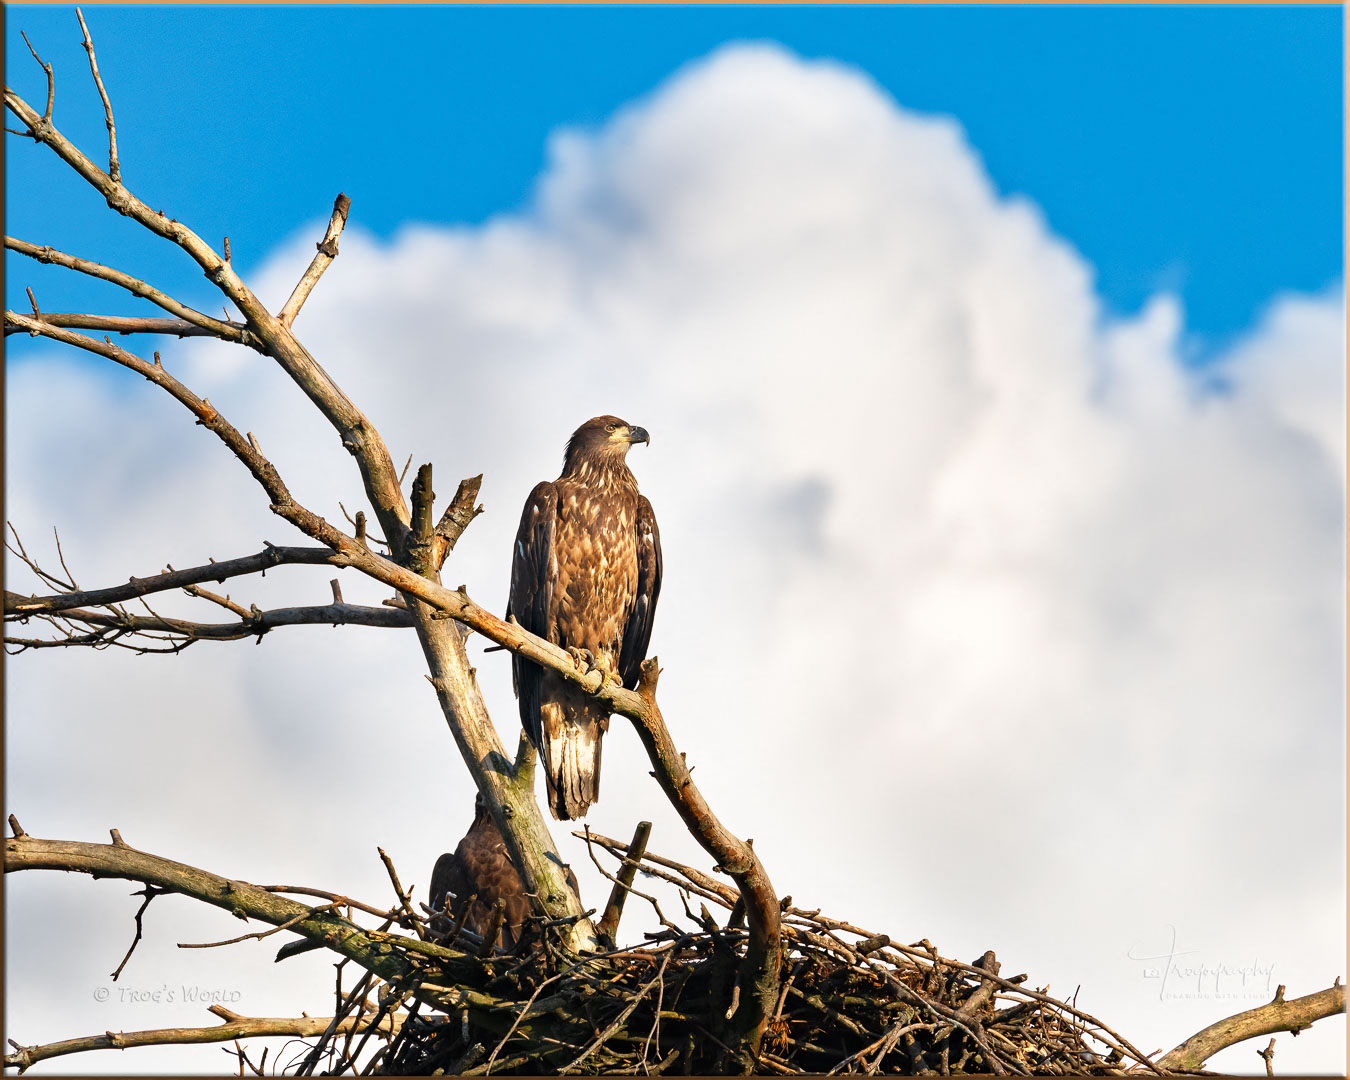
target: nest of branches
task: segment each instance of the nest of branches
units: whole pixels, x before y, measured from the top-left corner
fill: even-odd
[[[570,1073],[704,1075],[745,1071],[729,1022],[737,1007],[736,971],[749,942],[735,888],[691,867],[648,853],[639,858],[641,873],[677,887],[684,926],[669,920],[656,897],[623,883],[615,891],[650,902],[662,929],[644,934],[645,944],[576,959],[561,950],[558,923],[538,920],[513,953],[500,953],[443,915],[415,919],[430,941],[477,957],[470,970],[460,961],[450,970],[415,952],[415,976],[372,1003],[369,979],[341,998],[329,1031],[312,1047],[300,1071],[467,1075]],[[1004,978],[992,951],[969,964],[943,957],[926,939],[909,946],[797,906],[783,900],[784,947],[780,998],[751,1067],[767,1074],[1117,1074],[1149,1064],[1127,1041],[1075,1006],[1023,985],[1027,975]],[[588,832],[589,847],[623,860],[626,845]],[[450,988],[462,1007],[429,1003],[420,990]],[[372,1034],[388,1039],[372,1056],[356,1064]]]

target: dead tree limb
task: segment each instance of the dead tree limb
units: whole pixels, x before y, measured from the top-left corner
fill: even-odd
[[[246,330],[237,323],[219,320],[201,313],[131,275],[93,261],[73,256],[55,249],[6,236],[4,247],[40,262],[64,267],[117,285],[134,295],[148,300],[180,319],[220,339],[243,344],[248,342]],[[46,316],[41,316],[39,321],[49,321]],[[6,334],[15,332],[7,327]],[[62,323],[51,322],[58,327]]]
[[[193,412],[245,464],[271,498],[273,511],[332,549],[346,563],[402,591],[414,617],[438,696],[479,789],[492,792],[488,801],[514,859],[518,859],[528,887],[542,897],[546,914],[554,917],[583,915],[583,908],[563,880],[563,864],[551,842],[540,844],[537,839],[548,835],[532,791],[523,791],[491,723],[460,635],[447,627],[444,616],[465,623],[497,642],[561,674],[634,721],[664,790],[702,845],[734,876],[746,897],[752,933],[763,947],[751,951],[755,992],[743,992],[740,1019],[753,1042],[776,1001],[778,905],[754,851],[726,831],[707,806],[673,744],[654,699],[655,665],[645,695],[604,683],[599,672],[580,672],[566,651],[476,606],[463,590],[445,590],[429,562],[421,574],[375,554],[294,500],[274,466],[205,399],[199,398],[157,364],[151,364],[108,341],[101,342],[76,332],[44,326],[32,319],[7,310],[5,320],[112,359],[159,385]],[[593,948],[593,929],[585,919],[572,924],[587,935],[575,947]],[[532,837],[514,837],[518,820],[530,821]],[[406,551],[412,529],[402,524]]]
[[[43,312],[35,316],[49,325],[63,328],[93,330],[121,335],[142,334],[154,334],[180,337],[219,337],[216,332],[183,319],[101,315],[60,312]],[[227,320],[222,324],[242,336],[243,324]],[[7,325],[4,329],[4,336],[23,332],[21,327]]]
[[[21,1046],[11,1040],[15,1052],[4,1055],[4,1066],[18,1068],[20,1074],[41,1061],[72,1054],[105,1049],[126,1049],[143,1046],[200,1044],[270,1036],[312,1037],[322,1035],[332,1023],[333,1017],[307,1017],[263,1018],[242,1016],[219,1004],[209,1006],[208,1011],[221,1018],[223,1024],[206,1027],[182,1027],[129,1032],[110,1032],[33,1046]],[[373,1031],[386,1038],[395,1037],[402,1026],[404,1016],[391,1014],[380,1019],[378,1024],[369,1016],[353,1016],[340,1020],[336,1027],[338,1033]]]
[[[753,1054],[757,1054],[764,1031],[777,1003],[781,965],[780,901],[750,842],[740,840],[723,827],[694,782],[683,756],[677,751],[654,698],[660,671],[656,657],[644,662],[638,693],[645,707],[640,716],[630,716],[655,769],[658,782],[696,840],[736,882],[745,905],[751,940],[737,978],[741,1003],[732,1019]]]
[[[274,359],[326,418],[357,465],[369,501],[396,558],[405,558],[411,518],[393,462],[378,431],[293,335],[290,326],[270,313],[237,275],[229,262],[186,225],[151,209],[116,179],[104,172],[9,87],[5,90],[6,105],[26,126],[34,139],[44,144],[105,197],[110,207],[184,250],[245,318],[245,342]],[[442,621],[431,619],[431,608],[404,597],[418,625],[419,636],[444,715],[531,894],[537,897],[544,914],[554,917],[582,916],[583,908],[566,883],[564,866],[532,795],[515,780],[474,680],[461,635]],[[132,368],[169,391],[196,414],[199,421],[223,439],[269,493],[274,511],[294,524],[304,517],[303,531],[340,553],[344,543],[355,544],[326,522],[295,504],[273,467],[205,402],[166,375],[159,363],[152,366],[111,344],[8,311],[5,323],[103,355]],[[594,945],[593,927],[586,918],[572,921],[572,946],[588,949]],[[346,215],[336,209],[329,228],[334,240]],[[235,331],[220,323],[216,335],[231,340]],[[198,313],[185,309],[171,312],[189,320]],[[425,582],[426,568],[409,576]]]
[[[327,268],[338,255],[338,239],[345,226],[350,209],[351,201],[345,194],[340,193],[336,198],[333,211],[323,240],[318,243],[316,254],[278,315],[278,321],[285,327],[291,326],[305,301]]]
[[[415,623],[440,704],[462,754],[526,883],[545,915],[568,922],[573,949],[595,947],[594,929],[564,879],[562,864],[535,801],[505,753],[483,703],[460,633],[446,619],[456,620],[583,685],[612,709],[634,719],[662,787],[697,837],[738,882],[749,914],[751,945],[741,972],[737,1029],[756,1049],[770,1010],[776,1002],[780,947],[778,901],[753,849],[723,829],[692,782],[654,702],[655,664],[644,680],[645,696],[603,684],[601,673],[580,673],[564,651],[476,607],[462,588],[452,593],[439,584],[440,561],[471,516],[475,494],[460,486],[465,505],[428,536],[432,497],[429,468],[423,488],[424,514],[415,527],[388,449],[378,431],[292,333],[290,322],[327,262],[316,258],[279,316],[271,314],[234,271],[227,246],[224,258],[187,226],[150,208],[127,189],[114,168],[105,173],[8,86],[5,103],[31,133],[102,194],[110,207],[184,250],[244,317],[243,341],[275,360],[325,417],[356,462],[369,501],[389,543],[393,559],[385,560],[298,503],[252,438],[246,441],[206,399],[199,398],[165,371],[112,344],[7,310],[5,323],[108,357],[150,379],[182,403],[245,464],[270,497],[272,510],[367,574],[399,589]],[[339,197],[324,241],[334,248],[348,209]],[[228,341],[236,332],[225,323],[211,328]],[[186,310],[169,312],[189,320],[197,313]]]
[[[538,898],[545,915],[555,918],[571,918],[571,946],[577,950],[595,948],[594,931],[579,900],[565,881],[565,863],[557,851],[533,794],[532,775],[519,776],[501,746],[464,648],[463,637],[442,618],[433,618],[434,607],[449,602],[458,609],[468,596],[441,587],[436,571],[427,565],[429,577],[380,556],[297,502],[272,464],[262,454],[255,440],[246,438],[206,399],[198,397],[165,369],[111,343],[68,330],[46,326],[29,317],[6,310],[5,321],[105,357],[147,378],[180,402],[245,465],[270,498],[272,511],[334,551],[333,566],[351,565],[403,592],[407,608],[414,618],[438,698],[461,753],[480,791],[484,794],[529,892]],[[558,667],[579,678],[575,662],[559,648],[530,635]],[[407,553],[410,530],[397,515],[384,523],[389,536],[391,523],[403,530],[402,550]],[[483,611],[489,623],[509,632],[509,625]],[[396,499],[402,508],[402,494],[396,489],[386,502]]]
[[[1332,987],[1288,1002],[1284,998],[1284,986],[1279,986],[1273,1000],[1259,1007],[1239,1013],[1219,1021],[1194,1034],[1157,1061],[1159,1069],[1170,1071],[1200,1069],[1209,1058],[1223,1049],[1251,1038],[1285,1031],[1295,1034],[1317,1021],[1346,1011],[1345,988],[1338,979]]]
[[[331,549],[320,547],[281,547],[269,545],[256,554],[176,571],[170,568],[157,575],[140,578],[132,576],[126,584],[97,590],[67,592],[39,597],[24,597],[6,590],[4,608],[6,616],[62,612],[73,608],[111,604],[151,594],[195,585],[210,581],[221,582],[233,577],[261,573],[278,565],[346,565]]]
[[[461,535],[474,518],[483,512],[483,507],[475,505],[483,478],[480,474],[460,481],[454,497],[444,512],[434,531],[432,559],[438,569],[442,566]]]
[[[383,628],[410,628],[414,623],[407,612],[396,608],[335,604],[256,610],[238,621],[226,623],[206,623],[159,616],[145,616],[113,611],[97,611],[77,608],[62,611],[57,615],[39,615],[34,617],[67,620],[126,634],[161,633],[175,640],[189,641],[216,640],[227,641],[260,636],[278,627],[304,625],[359,625]],[[27,648],[71,645],[82,643],[61,639],[13,639],[5,637],[6,644],[15,643]]]
[[[189,896],[227,911],[241,919],[255,919],[275,926],[286,925],[289,931],[318,942],[387,981],[405,978],[414,972],[404,953],[390,950],[387,936],[365,929],[333,911],[334,903],[314,908],[243,881],[231,879],[130,847],[115,836],[112,844],[37,839],[27,834],[6,838],[4,873],[32,870],[62,870],[140,882],[160,890]],[[406,938],[407,950],[428,952],[446,963],[467,965],[470,971],[475,961],[466,953]]]
[[[638,866],[645,852],[652,826],[651,821],[640,821],[627,848],[597,930],[602,939],[608,939],[611,948],[616,940],[617,929],[628,894],[631,890]]]
[[[89,65],[105,111],[105,125],[108,131],[109,145],[109,176],[114,181],[120,181],[121,171],[117,148],[116,133],[112,107],[98,67],[94,46],[80,9],[76,7],[76,12],[83,36],[83,45],[88,55]]]

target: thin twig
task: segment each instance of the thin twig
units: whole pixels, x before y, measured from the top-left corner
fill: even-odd
[[[285,327],[291,326],[305,301],[327,268],[338,255],[338,239],[346,223],[350,207],[350,199],[341,192],[336,198],[333,211],[323,240],[318,243],[316,254],[278,315],[279,322]]]
[[[54,98],[54,77],[52,65],[41,60],[32,44],[22,30],[21,34],[32,55],[45,72],[47,81],[47,98],[45,111],[41,119],[45,124],[50,124],[53,112]],[[34,126],[30,123],[30,129]]]
[[[77,6],[76,12],[83,34],[83,45],[88,54],[89,65],[104,107],[106,125],[109,141],[109,176],[113,182],[121,182],[121,170],[117,152],[116,133],[111,104],[98,68],[95,52],[91,37],[81,11]]]
[[[404,891],[392,860],[381,846],[376,848],[384,865],[399,902],[399,906],[407,917],[408,922],[418,935],[420,939],[425,940],[427,936],[423,923],[416,915],[411,906],[409,893]],[[337,583],[335,579],[332,583],[335,590],[335,602],[340,603],[340,593],[337,589]]]
[[[142,919],[150,903],[156,896],[164,894],[165,890],[159,889],[147,884],[144,889],[132,894],[144,896],[144,900],[134,917],[136,932],[132,942],[121,962],[111,976],[113,982],[117,981],[143,935],[143,928]]]
[[[38,245],[6,235],[4,243],[7,249],[34,259],[41,263],[56,265],[117,285],[136,296],[150,301],[169,313],[218,338],[243,344],[253,344],[242,324],[212,318],[182,303],[165,293],[130,275],[99,263],[62,252],[48,246]],[[90,329],[110,329],[99,320]],[[118,333],[124,332],[121,327],[112,326]],[[44,317],[41,322],[56,326]],[[7,333],[14,332],[7,327]]]

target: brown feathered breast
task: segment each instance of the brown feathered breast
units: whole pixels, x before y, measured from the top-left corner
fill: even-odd
[[[563,470],[557,481],[538,483],[527,500],[516,539],[508,612],[526,629],[565,648],[588,653],[595,664],[633,689],[648,648],[661,579],[660,539],[654,513],[624,460],[631,443],[648,441],[647,431],[607,415],[582,424],[569,441]],[[608,726],[609,712],[574,684],[513,653],[513,674],[523,727],[537,748],[544,768],[550,812],[561,820],[581,817],[598,797],[602,737]]]
[[[444,910],[448,899],[451,918],[457,923],[463,913],[463,927],[480,936],[487,934],[497,900],[504,901],[504,917],[499,942],[508,952],[518,943],[530,911],[530,904],[520,876],[511,861],[500,832],[480,800],[475,820],[453,853],[445,853],[437,860],[432,874],[429,895],[429,905],[435,913]],[[578,892],[577,880],[569,867],[566,878],[574,892]]]

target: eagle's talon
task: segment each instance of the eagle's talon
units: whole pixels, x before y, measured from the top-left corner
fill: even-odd
[[[601,674],[601,680],[597,687],[595,692],[600,692],[612,685],[622,685],[622,679],[615,666],[608,658],[603,657],[596,660],[589,671]]]
[[[566,649],[571,656],[578,671],[584,675],[593,669],[596,663],[596,659],[593,653],[588,649],[579,647],[570,646]]]

